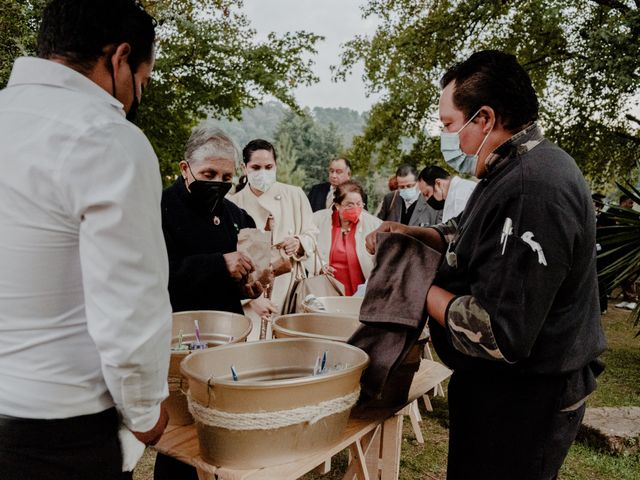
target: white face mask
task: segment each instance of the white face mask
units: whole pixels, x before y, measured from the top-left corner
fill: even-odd
[[[441,150],[446,163],[460,173],[465,173],[475,175],[478,161],[478,155],[492,131],[493,126],[484,138],[475,155],[470,155],[463,152],[460,147],[460,141],[459,134],[478,114],[481,111],[479,110],[456,132],[441,132],[440,136]]]
[[[268,169],[253,170],[247,173],[248,182],[250,186],[257,190],[261,192],[267,192],[276,181],[276,168],[271,168],[273,169],[267,170]]]
[[[419,192],[417,187],[411,187],[413,188],[400,189],[399,192],[400,195],[405,201],[410,202],[414,201],[418,196]]]

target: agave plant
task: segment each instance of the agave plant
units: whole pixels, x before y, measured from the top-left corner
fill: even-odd
[[[599,274],[607,279],[609,289],[613,289],[627,281],[637,280],[640,274],[640,214],[634,210],[611,205],[605,214],[611,220],[613,225],[603,227],[600,243],[603,248],[603,253],[598,258],[607,259],[608,265]],[[640,205],[640,191],[629,182],[624,185],[616,182],[619,190],[633,200],[636,204]],[[640,301],[632,312],[630,317],[636,327],[640,326]],[[640,329],[635,335],[640,337]]]

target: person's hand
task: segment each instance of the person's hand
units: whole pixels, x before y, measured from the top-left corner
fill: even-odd
[[[231,252],[223,255],[227,269],[232,279],[239,281],[254,270],[254,266],[250,258],[241,252]]]
[[[279,245],[285,251],[286,255],[291,257],[297,253],[303,253],[300,252],[301,248],[301,243],[299,239],[295,237],[287,237],[281,241]]]
[[[250,302],[251,307],[261,318],[278,312],[277,306],[269,299],[263,296],[258,297]]]
[[[384,221],[376,230],[368,234],[365,239],[365,243],[367,251],[371,254],[375,254],[377,245],[376,246],[377,235],[378,233],[391,232],[398,232],[402,233],[405,226],[397,222]]]
[[[158,420],[155,425],[152,429],[145,432],[138,432],[132,431],[133,434],[139,441],[148,446],[151,445],[155,445],[160,439],[168,423],[169,416],[165,407],[164,404],[161,404],[160,409],[160,415]]]
[[[262,285],[259,281],[255,281],[250,283],[245,283],[241,285],[241,292],[244,298],[254,299],[258,297],[263,293],[264,289]]]
[[[336,269],[330,265],[326,264],[328,265],[324,265],[322,269],[323,273],[324,273],[333,277],[335,277],[335,275]]]

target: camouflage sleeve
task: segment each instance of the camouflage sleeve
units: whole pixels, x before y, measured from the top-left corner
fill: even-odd
[[[492,328],[489,314],[477,301],[473,296],[461,296],[453,299],[449,305],[446,314],[446,320],[452,345],[463,354],[488,360],[503,361],[511,364],[503,355],[496,342]]]
[[[453,242],[457,236],[458,230],[458,217],[455,217],[448,220],[447,222],[432,226],[441,234],[443,240],[447,245]]]

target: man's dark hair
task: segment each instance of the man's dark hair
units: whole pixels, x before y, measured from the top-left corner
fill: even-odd
[[[330,163],[341,160],[344,161],[345,164],[348,170],[351,172],[352,169],[350,161],[345,157],[336,157],[331,160]]]
[[[464,113],[465,120],[469,120],[483,105],[491,107],[495,112],[498,120],[506,130],[513,132],[538,119],[538,99],[528,74],[517,61],[515,56],[494,50],[485,50],[473,54],[466,60],[451,67],[442,78],[440,82],[442,89],[455,80],[455,88],[453,94],[454,105]]]
[[[396,177],[405,177],[412,174],[417,180],[418,173],[415,167],[411,165],[407,164],[402,164],[396,171]]]
[[[99,58],[109,53],[108,47],[114,48],[112,54],[118,45],[126,42],[132,47],[127,61],[135,73],[139,65],[152,59],[155,37],[156,20],[135,0],[52,0],[45,9],[38,37],[38,56],[42,58],[60,57],[72,67],[85,74],[93,68]]]
[[[337,186],[334,193],[334,204],[341,204],[344,199],[348,193],[352,192],[359,193],[364,202],[364,191],[361,185],[357,181],[349,180]]]
[[[619,205],[620,205],[625,202],[629,200],[631,198],[627,195],[625,194],[621,194],[619,198]]]
[[[438,166],[432,165],[424,168],[420,173],[417,180],[423,180],[427,185],[434,186],[437,179],[446,179],[450,177],[450,174],[445,170]]]
[[[243,162],[245,165],[249,163],[251,156],[255,151],[262,150],[266,150],[271,152],[275,161],[277,161],[276,151],[273,145],[269,142],[265,140],[261,139],[253,139],[243,148],[242,152]]]

